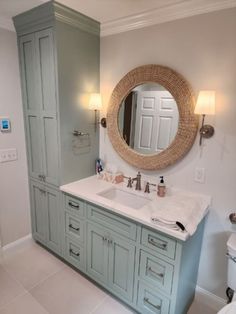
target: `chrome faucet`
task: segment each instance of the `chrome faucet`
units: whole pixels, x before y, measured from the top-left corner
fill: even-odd
[[[137,175],[135,179],[134,177],[132,180],[133,181],[131,182],[136,181],[136,183],[135,190],[139,190],[140,192],[141,188],[141,175],[139,171]]]

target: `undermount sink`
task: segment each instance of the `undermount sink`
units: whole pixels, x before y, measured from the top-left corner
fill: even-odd
[[[134,209],[139,209],[141,208],[149,202],[150,202],[150,199],[140,196],[136,194],[131,193],[123,190],[113,187],[108,190],[98,193],[98,195],[103,197],[109,200],[122,204],[122,205],[130,207]]]

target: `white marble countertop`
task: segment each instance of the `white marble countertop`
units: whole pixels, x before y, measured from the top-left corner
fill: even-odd
[[[166,197],[162,198],[158,197],[156,191],[150,189],[152,193],[145,193],[142,191],[135,191],[135,188],[130,189],[126,187],[126,183],[113,184],[97,178],[97,176],[92,176],[87,178],[64,185],[60,187],[60,190],[71,195],[105,208],[113,212],[155,229],[180,240],[185,241],[191,236],[187,231],[175,230],[162,225],[156,224],[151,221],[151,217],[165,204],[165,202],[173,200],[176,195],[186,196],[191,199],[191,196],[200,199],[203,203],[205,208],[203,217],[207,214],[208,210],[207,209],[212,199],[208,196],[189,192],[172,188],[167,189]],[[134,209],[111,200],[99,195],[98,194],[111,188],[114,187],[150,199],[148,203],[139,209]]]

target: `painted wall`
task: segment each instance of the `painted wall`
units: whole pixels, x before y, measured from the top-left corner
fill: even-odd
[[[229,233],[236,230],[229,222],[228,216],[231,211],[236,210],[236,109],[236,57],[236,42],[235,38],[236,20],[236,8],[197,16],[137,30],[101,38],[101,90],[104,103],[106,108],[113,89],[118,82],[129,70],[141,65],[153,63],[169,66],[183,75],[190,83],[196,93],[201,89],[213,89],[217,91],[216,108],[216,115],[212,117],[207,117],[205,121],[213,124],[216,132],[213,138],[205,141],[201,149],[198,144],[199,137],[190,152],[183,160],[161,172],[154,171],[142,173],[151,176],[153,182],[157,182],[159,174],[164,174],[168,184],[199,192],[210,194],[212,198],[211,211],[206,224],[198,281],[198,285],[218,296],[225,298],[226,278],[227,274],[226,243]],[[124,162],[113,149],[107,136],[106,130],[102,129],[100,140],[100,152],[101,158],[108,162],[116,163],[126,175],[136,174],[137,170]],[[194,183],[194,171],[196,167],[204,167],[206,171],[206,179],[204,184]]]
[[[0,133],[0,149],[12,148],[16,148],[18,152],[18,160],[6,163],[0,163],[0,237],[3,246],[18,239],[30,233],[29,199],[27,174],[26,155],[24,132],[20,82],[17,47],[16,33],[6,30],[0,28],[0,116],[8,116],[11,120],[12,132],[6,134]]]

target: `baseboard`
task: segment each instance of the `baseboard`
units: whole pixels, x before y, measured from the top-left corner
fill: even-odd
[[[17,240],[6,245],[2,247],[2,251],[6,251],[13,248],[18,246],[31,239],[32,239],[32,234],[28,234],[28,235]]]
[[[195,299],[198,303],[198,301],[203,304],[207,304],[208,306],[209,307],[216,311],[218,311],[223,308],[226,304],[227,303],[225,299],[221,298],[210,292],[198,286],[196,286]]]

